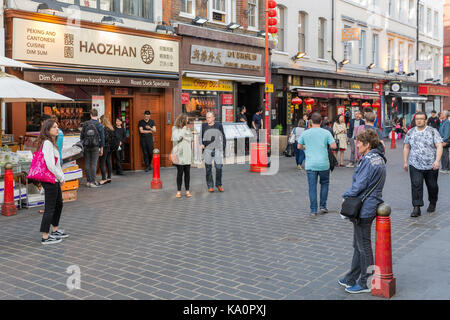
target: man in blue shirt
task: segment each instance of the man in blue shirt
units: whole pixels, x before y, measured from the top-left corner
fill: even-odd
[[[439,130],[439,132],[443,140],[443,152],[441,160],[441,168],[440,172],[446,174],[450,173],[450,161],[449,157],[450,137],[450,111],[445,111],[441,112],[441,122]]]
[[[320,127],[322,120],[320,113],[312,113],[311,122],[312,120],[312,127],[304,132],[300,138],[298,148],[305,150],[306,157],[305,166],[308,180],[310,203],[311,215],[315,217],[318,213],[317,198],[317,187],[318,177],[320,177],[320,182],[321,186],[320,191],[320,209],[321,213],[327,213],[328,211],[326,204],[328,195],[330,168],[330,164],[328,156],[328,148],[336,149],[337,147],[334,139],[330,132]]]

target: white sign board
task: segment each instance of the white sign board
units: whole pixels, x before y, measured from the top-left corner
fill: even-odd
[[[416,61],[416,69],[420,71],[431,70],[432,70],[432,61],[430,60],[422,60],[420,61]]]
[[[105,112],[105,97],[103,96],[92,96],[92,108],[93,108],[97,109],[98,113],[98,117],[101,117]]]
[[[108,67],[152,71],[179,72],[179,45],[177,41],[164,40],[112,32],[103,31],[58,24],[15,18],[13,22],[13,59],[29,61],[57,63],[68,65],[77,65],[101,67]]]

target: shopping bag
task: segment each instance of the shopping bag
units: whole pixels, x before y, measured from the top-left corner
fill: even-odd
[[[33,153],[33,157],[27,177],[29,179],[44,182],[55,184],[55,178],[54,174],[50,172],[45,162],[44,155],[42,151],[42,146],[41,149]],[[55,165],[58,160],[55,156]]]

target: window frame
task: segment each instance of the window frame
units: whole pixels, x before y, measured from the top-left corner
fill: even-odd
[[[371,57],[372,59],[371,63],[375,63],[375,64],[377,68],[380,66],[379,63],[379,53],[380,35],[377,33],[373,33],[372,36],[372,53]],[[376,42],[375,40],[376,38]]]
[[[366,65],[367,61],[366,62],[367,38],[367,31],[363,29],[361,29],[361,32],[360,39],[358,42],[358,63],[361,65]]]
[[[302,32],[304,44],[303,42],[304,50],[303,52],[307,55],[308,55],[308,37],[307,39],[308,31],[308,27],[309,17],[307,12],[305,11],[300,11],[298,12],[297,31],[297,38],[298,44],[297,46],[298,52],[302,52],[300,49],[300,28],[302,28],[303,32],[303,34]],[[300,15],[303,15],[304,20],[303,24],[305,25],[301,27],[300,21]]]
[[[343,42],[343,59],[347,59],[349,60],[349,64],[353,64],[353,41],[345,41],[347,42]],[[351,27],[353,26],[344,24],[344,29],[347,28],[353,28]],[[349,49],[351,50],[348,50]]]
[[[318,59],[326,60],[326,33],[327,23],[327,19],[323,17],[319,17],[318,22],[319,22],[318,27],[319,25],[318,34],[318,53],[317,55]],[[320,52],[320,43],[322,40],[322,52]],[[322,39],[320,38],[322,35]]]
[[[115,11],[109,11],[100,9],[100,0],[97,0],[97,8],[87,7],[79,5],[81,0],[74,0],[73,4],[56,0],[57,3],[62,7],[67,8],[74,5],[79,7],[81,12],[83,11],[95,13],[107,15],[113,15],[111,16],[127,19],[152,23],[156,23],[155,16],[155,0],[147,0],[151,2],[150,4],[150,18],[145,18],[145,17],[123,14],[120,9],[120,0],[113,0]]]
[[[258,31],[259,29],[259,1],[257,0],[247,0],[248,10],[248,28],[249,30]],[[250,26],[250,1],[254,1],[255,2],[251,4],[255,6],[255,24],[254,26]]]
[[[278,23],[277,25],[278,31],[276,36],[278,40],[276,48],[273,50],[280,52],[286,52],[286,40],[285,42],[286,36],[285,38],[286,23],[285,18],[286,20],[286,7],[285,7],[281,5],[277,5],[276,9],[277,11],[277,17]],[[282,36],[282,48],[279,47],[279,39],[280,33]],[[283,23],[282,25],[280,24]]]
[[[192,13],[186,12],[181,9],[182,5],[180,8],[180,11],[179,16],[184,17],[191,18],[195,18],[196,14],[196,0],[181,0],[180,1],[181,4],[181,1],[191,1],[192,3]]]

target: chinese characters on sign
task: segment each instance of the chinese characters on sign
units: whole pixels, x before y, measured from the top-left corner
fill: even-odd
[[[195,64],[243,69],[259,71],[262,70],[262,54],[243,52],[233,50],[221,49],[217,48],[192,45],[191,48],[191,59],[190,57],[191,64]]]
[[[450,67],[450,55],[445,55],[444,58],[444,68],[446,67]]]

